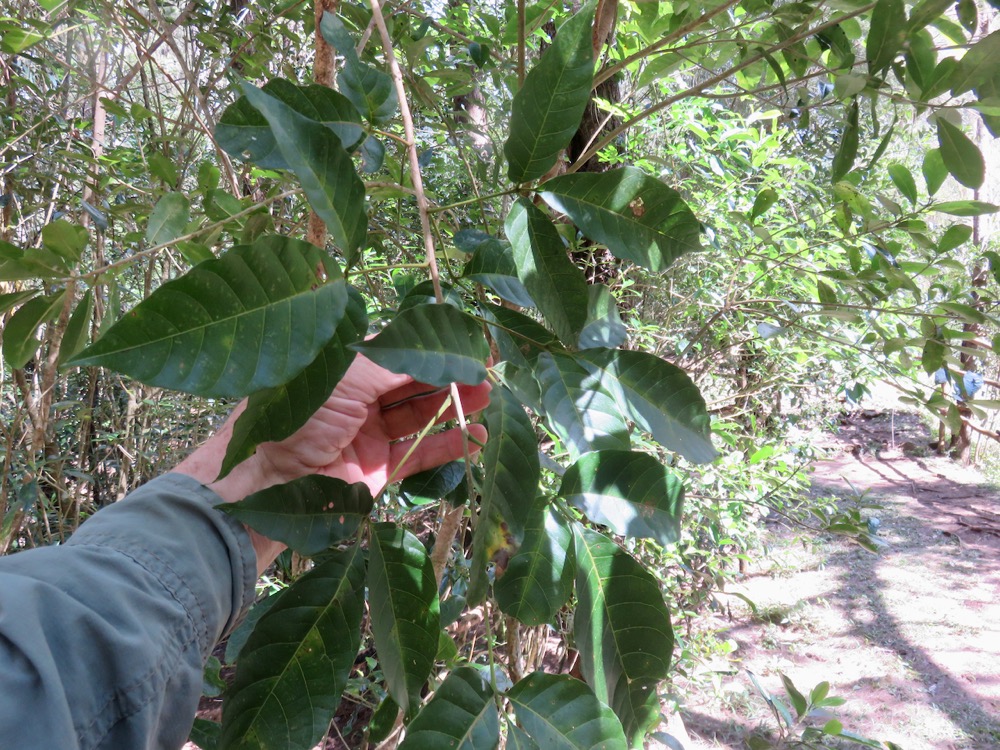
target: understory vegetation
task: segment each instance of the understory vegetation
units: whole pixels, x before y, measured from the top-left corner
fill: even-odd
[[[706,654],[690,625],[757,551],[764,519],[778,516],[876,548],[861,507],[806,500],[806,468],[817,452],[788,427],[822,422],[885,376],[903,384],[911,404],[948,427],[939,448],[968,461],[977,435],[992,442],[990,386],[997,378],[997,133],[1000,126],[1000,39],[994,6],[974,0],[711,0],[591,3],[247,0],[174,2],[6,0],[0,8],[0,306],[2,328],[0,555],[63,541],[89,516],[169,467],[246,397],[222,473],[228,473],[262,443],[290,436],[324,400],[358,353],[436,388],[493,381],[482,461],[452,463],[372,495],[363,487],[316,475],[238,503],[236,517],[292,548],[266,576],[259,603],[229,641],[221,722],[197,721],[191,738],[204,748],[311,748],[335,725],[350,746],[625,748],[668,739],[665,720],[681,701],[670,680]],[[833,705],[823,686],[802,692],[792,684],[772,705],[787,741],[876,743],[807,717]],[[969,393],[965,372],[985,374],[986,390]]]

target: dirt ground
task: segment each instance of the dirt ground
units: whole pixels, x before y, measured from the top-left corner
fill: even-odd
[[[887,547],[877,555],[837,538],[818,541],[786,529],[775,531],[771,558],[750,565],[746,579],[732,588],[757,604],[757,614],[733,596],[729,616],[718,614],[710,625],[736,646],[735,664],[721,665],[707,679],[711,686],[681,708],[690,740],[685,749],[742,748],[752,731],[775,726],[769,710],[753,688],[745,671],[752,670],[767,690],[783,696],[779,673],[787,674],[803,693],[826,679],[832,694],[848,699],[845,705],[833,710],[846,728],[866,737],[895,742],[906,750],[1000,750],[1000,501],[981,475],[928,451],[929,434],[916,416],[893,411],[865,410],[844,419],[838,434],[825,439],[832,458],[818,463],[812,477],[813,491],[823,496],[858,497],[877,502],[882,508],[868,512],[879,520],[878,534]]]

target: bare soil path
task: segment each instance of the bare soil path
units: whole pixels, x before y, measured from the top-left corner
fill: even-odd
[[[868,410],[846,420],[836,438],[828,438],[832,457],[814,467],[813,491],[823,495],[858,496],[878,502],[879,535],[888,545],[878,556],[840,539],[803,543],[803,537],[786,532],[775,536],[773,557],[751,566],[746,580],[734,588],[757,604],[757,614],[734,599],[730,617],[714,618],[722,638],[735,640],[738,671],[720,673],[714,697],[710,689],[681,710],[695,748],[742,748],[752,730],[773,725],[769,710],[750,685],[744,669],[751,669],[771,692],[782,694],[779,672],[785,673],[804,691],[825,680],[831,684],[831,693],[849,701],[836,711],[845,727],[867,737],[894,741],[906,750],[1000,750],[1000,499],[979,473],[925,452],[927,432],[914,415]]]

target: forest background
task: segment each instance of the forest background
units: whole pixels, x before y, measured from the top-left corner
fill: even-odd
[[[222,656],[231,673],[221,723],[198,721],[193,737],[206,747],[312,747],[337,715],[356,741],[418,748],[446,737],[470,747],[643,747],[679,699],[669,681],[699,657],[689,622],[716,598],[756,545],[765,517],[807,519],[876,549],[861,508],[803,500],[812,446],[788,438],[788,427],[825,418],[840,397],[856,403],[875,379],[892,376],[914,406],[946,424],[956,460],[970,460],[977,437],[997,441],[991,415],[998,402],[962,392],[966,370],[997,383],[997,133],[1000,126],[1000,38],[995,7],[972,0],[881,0],[471,3],[304,0],[161,3],[6,0],[0,8],[0,216],[2,342],[0,554],[63,541],[91,513],[171,466],[241,398],[250,397],[223,469],[227,472],[262,442],[290,435],[328,394],[357,352],[439,389],[491,378],[496,386],[484,418],[491,435],[479,467],[460,461],[372,496],[360,487],[317,476],[240,504],[237,517],[295,549],[264,582],[261,601]],[[829,699],[791,689],[788,710],[802,717]],[[849,740],[835,721],[810,731]],[[942,367],[956,386],[927,387]]]

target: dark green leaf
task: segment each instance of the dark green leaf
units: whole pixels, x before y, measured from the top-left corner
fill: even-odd
[[[40,294],[40,290],[36,289],[28,289],[30,290],[0,293],[0,315],[15,307]]]
[[[619,406],[609,391],[616,384],[605,382],[612,380],[612,376],[601,369],[593,372],[584,368],[584,364],[567,355],[544,352],[539,354],[535,368],[535,375],[541,387],[542,403],[550,428],[563,442],[573,458],[594,450],[611,449],[629,450],[628,429]]]
[[[68,364],[110,367],[148,384],[209,396],[241,396],[286,382],[313,360],[333,336],[343,314],[347,298],[346,286],[336,265],[320,249],[301,241],[270,235],[249,246],[238,246],[218,260],[206,261],[176,280],[165,283],[114,325],[100,339],[71,360]]]
[[[466,228],[456,232],[453,237],[453,244],[461,251],[467,253],[474,253],[478,247],[484,243],[496,239],[491,235],[478,229]]]
[[[665,546],[679,540],[684,491],[682,481],[651,455],[637,452],[606,450],[584,455],[565,472],[559,492],[561,496],[585,513],[591,521],[609,526],[619,536],[650,538]]]
[[[338,80],[340,90],[369,121],[376,124],[383,124],[393,117],[398,107],[397,92],[389,75],[360,60],[357,54],[353,40],[338,17],[328,12],[324,12],[320,25],[320,30],[326,41],[344,57],[344,66]]]
[[[519,198],[512,207],[504,225],[511,244],[519,278],[545,318],[566,346],[576,346],[581,332],[586,324],[589,295],[583,274],[569,258],[562,240],[549,218],[525,198]]]
[[[524,525],[534,501],[540,474],[536,436],[530,419],[517,399],[506,388],[496,387],[491,391],[491,401],[485,412],[487,431],[490,437],[483,452],[483,480],[480,499],[478,521],[473,540],[472,576],[467,597],[471,604],[479,604],[486,591],[486,567],[495,551],[495,537],[498,531],[505,537],[510,536],[512,547],[520,544],[524,534]]]
[[[473,385],[482,382],[486,376],[485,363],[489,356],[489,347],[480,325],[471,317],[449,304],[423,304],[401,311],[376,337],[351,346],[379,365],[393,372],[411,375],[417,381],[440,387],[456,382]]]
[[[315,84],[300,86],[281,78],[269,81],[261,90],[301,115],[330,129],[338,138],[344,149],[351,151],[366,137],[361,125],[361,117],[354,105],[340,93],[328,87]],[[252,161],[264,169],[290,169],[291,165],[283,156],[268,121],[244,95],[224,111],[215,130],[215,137],[220,147],[235,157],[241,157],[244,152],[248,152]]]
[[[958,96],[980,86],[996,77],[1000,64],[1000,31],[995,31],[976,42],[959,61],[950,81],[953,95]]]
[[[905,38],[907,22],[903,0],[877,0],[872,12],[870,28],[866,43],[866,52],[868,60],[869,75],[877,76],[890,67],[900,49]]]
[[[927,339],[924,344],[921,359],[921,363],[925,372],[929,374],[932,374],[943,366],[946,349],[944,345],[941,341],[934,339]]]
[[[607,286],[603,284],[589,285],[588,321],[580,335],[579,348],[584,349],[599,347],[615,348],[623,345],[627,338],[627,328],[622,322],[615,300]]]
[[[543,177],[555,163],[561,151],[566,148],[578,128],[590,95],[593,82],[594,58],[592,43],[592,27],[595,6],[591,2],[572,15],[558,30],[554,41],[527,75],[512,104],[508,138],[504,146],[504,153],[508,161],[508,177],[517,184]]]
[[[523,307],[534,307],[535,303],[518,277],[517,268],[510,244],[493,238],[488,238],[475,246],[472,257],[466,265],[463,273],[464,277],[488,287],[504,300]],[[458,243],[458,235],[456,235],[456,246]]]
[[[506,694],[514,709],[518,721],[537,746],[549,750],[624,750],[628,747],[620,721],[608,707],[598,700],[585,684],[568,675],[557,675],[534,672],[521,680]]]
[[[822,281],[817,281],[817,293],[819,301],[824,305],[835,306],[839,303],[835,290]]]
[[[764,188],[756,196],[750,215],[751,219],[755,219],[767,212],[769,208],[773,206],[778,201],[778,194],[772,188]]]
[[[492,691],[478,670],[465,666],[454,670],[435,692],[433,697],[407,727],[406,737],[399,746],[399,750],[491,750],[499,745],[499,715]]]
[[[169,192],[162,196],[154,208],[149,218],[146,235],[146,241],[149,246],[156,246],[166,244],[171,242],[183,234],[190,219],[190,204],[188,200],[183,194],[176,192]]]
[[[254,493],[239,502],[220,505],[216,508],[237,519],[269,539],[281,542],[302,555],[311,556],[354,536],[362,521],[368,516],[373,504],[370,489],[363,483],[349,484],[340,479],[319,475],[309,475],[286,484],[277,485]]]
[[[941,156],[948,170],[957,181],[963,185],[972,189],[978,189],[983,183],[985,176],[985,163],[979,148],[957,127],[941,117],[937,119],[937,132]]]
[[[578,573],[576,583],[578,602],[574,619],[574,635],[584,676],[598,698],[610,706],[621,721],[631,746],[638,746],[646,732],[659,720],[660,707],[657,686],[668,676],[674,642],[669,614],[657,581],[645,568],[610,539],[578,524],[574,527]]]
[[[956,216],[967,217],[971,217],[995,213],[1000,209],[995,205],[981,201],[969,200],[963,201],[951,201],[938,203],[933,205],[932,209],[938,212]]]
[[[61,368],[63,363],[83,349],[89,341],[91,319],[93,314],[93,296],[90,290],[87,290],[70,317],[67,324],[60,346],[58,364]]]
[[[604,244],[617,256],[656,271],[664,270],[681,255],[699,249],[700,223],[677,192],[633,166],[600,173],[577,173],[556,177],[538,188],[544,200],[555,209],[568,215],[587,237]]]
[[[503,360],[509,360],[523,366],[533,364],[539,352],[553,350],[563,351],[562,345],[554,334],[532,319],[521,313],[508,308],[486,303],[480,303],[484,316],[489,321],[491,334],[496,342]]]
[[[333,336],[314,360],[289,382],[252,393],[243,412],[237,417],[219,476],[225,476],[239,463],[249,457],[260,443],[283,440],[296,432],[326,401],[353,361],[356,353],[347,347],[363,338],[367,331],[368,321],[364,299],[353,287],[347,287],[348,296],[345,312]]]
[[[839,181],[851,171],[857,156],[859,141],[859,104],[856,96],[848,109],[847,118],[833,162],[831,169],[831,178],[834,183]]]
[[[195,718],[188,740],[202,750],[216,750],[218,741],[221,734],[221,725],[216,722],[199,718]]]
[[[408,477],[401,482],[399,489],[401,498],[413,505],[424,504],[437,501],[444,498],[454,491],[466,479],[465,464],[464,460],[456,460]]]
[[[381,743],[387,738],[393,729],[401,711],[391,695],[386,694],[376,709],[368,725],[368,733],[367,738],[370,743]]]
[[[380,666],[385,676],[389,692],[398,704],[410,715],[415,714],[420,702],[422,689],[433,667],[439,639],[440,623],[438,594],[432,564],[422,543],[409,532],[392,524],[382,523],[371,527],[368,578],[370,619]]]
[[[909,30],[910,36],[937,19],[954,4],[954,0],[924,0],[914,7],[910,15],[909,24]]]
[[[40,344],[34,335],[40,326],[56,319],[61,311],[65,297],[65,289],[50,295],[31,299],[22,305],[9,319],[3,329],[2,350],[6,365],[12,368],[22,368],[35,355]]]
[[[539,498],[526,523],[524,540],[503,574],[494,583],[494,594],[501,611],[530,627],[550,623],[571,595],[575,570],[575,557],[572,533],[564,518],[553,511],[547,498]]]
[[[364,554],[359,545],[348,550],[333,554],[295,582],[269,611],[261,617],[241,653],[233,685],[223,707],[223,726],[219,749],[282,747],[312,747],[325,733],[336,710],[360,644],[360,625],[364,607]]]
[[[929,196],[933,196],[940,188],[947,176],[948,172],[941,154],[940,149],[930,149],[925,153],[922,165],[922,172],[926,183]]]
[[[896,163],[888,166],[889,175],[896,187],[904,197],[908,199],[912,204],[916,204],[918,196],[916,184],[912,175],[908,168],[901,164]]]
[[[360,148],[362,159],[361,169],[363,173],[375,173],[382,169],[385,162],[386,150],[382,142],[374,136],[368,136],[363,142]]]
[[[275,605],[280,598],[280,596],[289,589],[285,588],[270,593],[263,599],[253,604],[243,621],[234,629],[227,639],[224,660],[228,664],[234,664],[261,617]]]
[[[507,734],[507,744],[506,746],[508,750],[540,750],[536,742],[515,724],[508,719]]]
[[[308,119],[278,100],[268,95],[249,83],[243,83],[242,88],[248,100],[267,120],[282,157],[298,178],[313,210],[323,220],[335,243],[347,254],[359,249],[367,234],[367,221],[364,184],[355,171],[352,161],[336,135],[324,125]]]
[[[961,24],[965,30],[971,33],[976,32],[978,25],[978,12],[975,0],[960,0],[957,4],[957,15]],[[995,62],[1000,62],[999,56]]]
[[[698,389],[684,371],[652,354],[636,351],[591,349],[581,353],[579,358],[580,364],[591,371],[615,398],[622,413],[651,435],[666,448],[676,451],[694,463],[704,463],[713,460],[717,454],[710,441],[710,420],[702,397]]]
[[[798,718],[803,718],[809,705],[806,699],[787,676],[782,673],[779,673],[786,692],[796,712]]]

